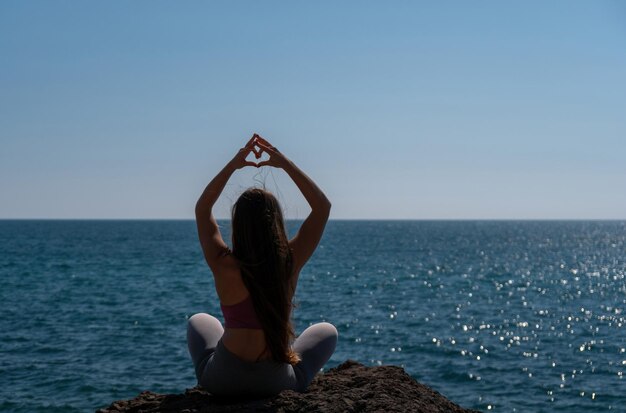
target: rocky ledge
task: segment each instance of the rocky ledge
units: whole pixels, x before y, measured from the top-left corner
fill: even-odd
[[[402,368],[393,366],[368,367],[350,360],[322,374],[317,375],[305,394],[286,390],[272,398],[260,400],[237,400],[216,398],[200,388],[187,389],[184,394],[173,394],[163,395],[146,391],[139,394],[135,399],[114,402],[108,407],[97,411],[97,413],[106,413],[199,412],[365,412],[382,412],[469,413],[477,411],[461,408],[437,392],[415,381]]]

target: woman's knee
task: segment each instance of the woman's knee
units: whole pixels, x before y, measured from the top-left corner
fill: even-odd
[[[189,338],[191,334],[192,335],[204,335],[208,332],[215,332],[219,334],[223,332],[223,328],[221,322],[216,318],[206,313],[197,313],[192,316],[188,319],[187,328],[187,334]]]
[[[187,320],[187,328],[188,332],[192,330],[197,330],[199,325],[203,324],[203,323],[206,318],[206,316],[210,316],[208,314],[204,313],[197,313],[193,315]]]
[[[209,324],[213,324],[217,323],[221,324],[218,319],[206,313],[197,313],[193,315],[188,319],[188,327],[191,326],[196,326]]]
[[[338,331],[334,325],[330,323],[326,322],[321,322],[313,325],[309,328],[314,331],[317,336],[322,336],[327,339],[337,341],[338,337]]]
[[[333,352],[335,348],[338,340],[338,331],[336,327],[332,324],[326,322],[324,323],[323,323],[328,339],[331,343],[332,347]]]
[[[335,350],[338,338],[338,332],[335,326],[326,322],[321,322],[308,327],[295,342],[293,347],[300,355],[302,359],[294,368],[298,377],[298,391],[304,391],[315,375],[326,363],[330,358]]]
[[[332,324],[327,322],[321,322],[320,325],[322,325],[329,335],[334,335],[332,336],[338,337],[338,331],[336,327]]]
[[[223,328],[220,321],[216,318],[206,313],[197,313],[188,319],[187,330],[187,342],[189,351],[195,364],[197,364],[207,350],[213,349],[217,344],[223,333]]]
[[[206,316],[208,316],[208,314],[204,313],[197,313],[188,318],[188,323],[191,323],[196,322],[199,320],[200,320]]]
[[[315,349],[317,349],[313,351],[318,352],[322,347],[322,352],[331,354],[335,349],[338,338],[338,333],[335,326],[326,322],[320,322],[309,327],[298,337],[294,343],[294,349],[299,352],[306,352]]]

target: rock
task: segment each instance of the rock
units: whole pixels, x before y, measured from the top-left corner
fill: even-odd
[[[191,413],[224,412],[383,412],[468,413],[477,411],[464,409],[450,401],[439,393],[415,381],[402,368],[394,366],[367,367],[354,361],[349,360],[325,373],[317,375],[305,393],[284,391],[272,398],[257,400],[226,399],[214,397],[199,387],[186,390],[184,394],[174,394],[162,395],[145,391],[132,400],[116,401],[106,408],[98,410],[97,413],[127,413],[186,412]]]

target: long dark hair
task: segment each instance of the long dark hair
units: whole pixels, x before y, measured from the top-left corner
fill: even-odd
[[[299,357],[290,347],[295,335],[291,321],[292,297],[290,285],[290,279],[292,275],[292,254],[289,247],[281,208],[276,198],[269,192],[255,187],[245,191],[232,207],[232,253],[239,263],[243,281],[250,293],[252,301],[260,323],[264,331],[268,347],[274,360],[294,364],[299,361]]]

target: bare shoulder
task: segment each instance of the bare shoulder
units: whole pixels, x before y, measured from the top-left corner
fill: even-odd
[[[212,268],[214,277],[216,290],[222,304],[229,305],[242,301],[249,294],[241,276],[241,271],[235,258],[231,254],[227,254],[220,257],[214,268]]]

